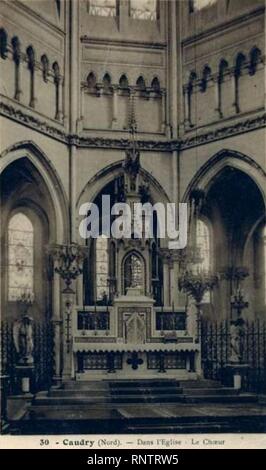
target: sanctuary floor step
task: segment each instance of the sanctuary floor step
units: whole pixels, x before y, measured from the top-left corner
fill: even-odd
[[[47,392],[41,392],[36,395],[24,419],[17,423],[21,434],[26,433],[33,429],[48,433],[49,424],[59,432],[84,432],[88,433],[105,432],[110,433],[119,432],[180,432],[225,432],[229,429],[249,429],[254,427],[254,432],[266,423],[266,408],[258,404],[257,395],[248,393],[238,393],[235,389],[222,387],[220,383],[205,380],[185,381],[176,381],[171,379],[145,380],[108,380],[101,382],[66,382],[59,388],[53,387]],[[236,414],[241,421],[236,422]],[[262,422],[258,420],[262,414]],[[246,421],[247,414],[249,419]]]

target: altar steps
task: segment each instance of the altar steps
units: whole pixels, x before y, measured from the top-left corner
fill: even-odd
[[[37,397],[32,404],[36,406],[48,405],[52,407],[56,406],[69,405],[69,406],[79,408],[80,405],[84,405],[103,404],[107,405],[118,404],[140,404],[155,403],[159,404],[176,403],[235,403],[239,404],[248,403],[254,403],[258,400],[254,395],[250,394],[232,395],[209,395],[189,396],[177,395],[179,396],[171,395],[157,395],[148,393],[148,395],[126,395],[115,397],[98,396],[86,397],[82,396],[53,398],[55,397]]]
[[[59,389],[61,390],[51,390],[47,393],[49,397],[71,397],[75,396],[84,397],[91,397],[100,394],[105,394],[103,390],[92,389],[84,390],[83,389],[79,390]],[[144,395],[152,393],[152,388],[145,387],[127,388],[122,387],[124,388],[120,389],[113,388],[107,392],[112,396],[129,395]],[[171,387],[167,388],[159,387],[156,389],[156,393],[164,395],[167,394],[182,394],[183,392],[181,388],[177,388]]]
[[[252,432],[266,432],[266,410],[262,411],[261,406],[243,408],[243,406],[233,405],[222,406],[210,405],[189,405],[185,404],[164,406],[146,405],[139,407],[127,404],[114,407],[89,407],[82,405],[77,408],[60,406],[55,408],[48,406],[33,407],[28,415],[18,422],[10,423],[10,433],[23,435],[64,434],[126,434],[199,433]]]
[[[17,422],[11,423],[11,434],[28,434],[125,433],[229,432],[254,432],[266,426],[266,410],[257,401],[257,396],[246,393],[239,393],[233,389],[223,387],[217,382],[201,380],[189,381],[178,381],[165,379],[155,380],[107,380],[103,382],[66,382],[60,388],[52,387],[49,392],[39,392],[35,397],[24,418]]]
[[[128,380],[106,381],[101,383],[93,382],[74,382],[67,382],[60,388],[51,388],[49,392],[42,392],[37,394],[33,402],[33,406],[67,406],[78,407],[83,405],[104,404],[107,406],[123,404],[151,404],[184,403],[253,403],[257,401],[256,395],[247,393],[241,393],[240,395],[236,389],[223,387],[217,382],[208,381],[202,380],[198,381],[180,382],[169,379],[163,380],[139,380]]]

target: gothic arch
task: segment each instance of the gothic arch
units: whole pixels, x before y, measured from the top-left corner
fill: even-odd
[[[46,185],[54,207],[56,217],[55,226],[56,241],[59,243],[67,242],[69,230],[68,211],[67,197],[60,179],[56,171],[51,162],[42,150],[32,141],[21,141],[4,150],[0,156],[0,174],[12,163],[23,158],[27,158],[31,164],[35,167],[43,179]]]
[[[260,225],[265,219],[265,215],[262,215],[254,224],[251,229],[246,239],[243,250],[243,258],[244,260],[246,256],[246,252],[249,244],[255,232]]]
[[[94,200],[97,195],[101,190],[104,186],[110,182],[121,173],[123,160],[114,163],[109,165],[104,168],[98,172],[88,181],[78,197],[76,207],[78,208],[84,202],[90,202]],[[171,201],[168,196],[164,189],[160,184],[149,172],[142,168],[141,167],[140,172],[151,184],[151,191],[155,201],[159,203],[158,198],[160,194],[160,202],[166,203]]]
[[[79,213],[79,209],[82,204],[89,202],[93,202],[97,196],[106,185],[112,181],[121,174],[123,159],[117,162],[109,165],[102,169],[98,172],[88,181],[78,197],[76,205],[77,213]],[[154,202],[161,202],[164,204],[171,202],[167,194],[164,189],[156,179],[145,169],[141,168],[140,173],[150,184],[150,190],[151,196]],[[80,243],[84,243],[84,240],[80,239]],[[78,234],[78,225],[76,228]]]
[[[183,201],[185,202],[189,200],[189,196],[192,190],[198,188],[207,191],[224,168],[231,167],[239,170],[246,174],[254,181],[258,188],[264,201],[265,206],[266,208],[266,194],[265,189],[266,173],[261,166],[250,157],[240,152],[228,149],[223,149],[210,158],[198,171],[191,181],[186,190],[183,197]]]

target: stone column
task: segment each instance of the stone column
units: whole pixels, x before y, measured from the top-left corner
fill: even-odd
[[[13,58],[15,66],[15,85],[14,98],[15,100],[20,101],[21,93],[22,95],[21,84],[21,58],[20,43],[17,37],[12,39],[13,53]]]
[[[75,0],[71,0],[70,3],[71,23],[70,36],[70,107],[69,120],[70,134],[73,136],[77,133],[78,118],[79,96],[78,96],[80,88],[79,77],[79,2]],[[70,210],[70,241],[75,243],[76,239],[76,177],[77,153],[74,137],[69,145],[69,188]]]
[[[79,307],[82,306],[83,306],[83,273],[81,273],[77,279],[76,284],[77,291],[76,294],[76,302]]]
[[[76,303],[76,280],[83,271],[84,259],[86,252],[85,248],[75,244],[55,245],[51,246],[49,250],[54,262],[54,291],[53,320],[55,331],[55,351],[56,375],[60,375],[61,371],[60,350],[60,344],[61,332],[60,327],[62,322],[63,354],[63,371],[62,376],[64,381],[70,379],[72,375],[73,353],[72,348],[73,336],[72,319]],[[61,299],[61,316],[60,313],[60,303],[59,301],[60,283],[59,275],[64,283],[65,287],[62,292]],[[75,315],[74,322],[78,321]]]
[[[188,101],[187,92],[187,88],[188,87],[184,86],[182,92],[183,96],[183,100],[184,118],[184,130],[188,121]]]
[[[62,109],[63,99],[63,77],[61,76],[59,76],[58,81],[57,87],[58,87],[57,91],[58,95],[57,110],[57,115],[56,119],[60,121],[60,123],[63,119],[63,113]]]
[[[161,132],[164,133],[166,132],[166,125],[167,121],[166,112],[166,92],[165,90],[161,90]]]
[[[169,84],[168,82],[169,98],[168,102],[169,110],[169,118],[172,131],[172,138],[177,138],[178,116],[177,106],[178,100],[178,92],[177,61],[177,3],[179,3],[174,1],[172,2],[168,2],[168,8],[169,16],[168,14],[169,22],[168,28],[169,36],[169,48],[168,52],[169,68]]]
[[[164,306],[169,306],[170,304],[170,300],[169,283],[168,281],[169,277],[169,268],[168,264],[166,260],[163,260],[163,292]]]
[[[60,309],[60,278],[58,274],[54,273],[53,280],[52,279],[53,285],[53,313],[52,320],[54,335],[54,353],[55,371],[53,381],[56,384],[60,383],[61,379],[62,366],[61,359],[62,361],[61,354],[61,333],[62,321]]]
[[[82,131],[83,127],[84,115],[84,108],[85,90],[85,85],[86,84],[82,83],[80,89],[80,113],[78,121],[77,131],[78,133]]]
[[[113,89],[113,103],[112,124],[112,128],[115,128],[117,124],[118,114],[118,91],[117,87],[114,86]]]
[[[73,330],[72,320],[75,302],[75,291],[70,289],[68,290],[66,289],[62,294],[62,299],[63,321],[63,353],[64,357],[63,372],[62,376],[63,380],[70,380],[72,375],[73,350],[72,343],[73,338],[72,335],[72,328]]]

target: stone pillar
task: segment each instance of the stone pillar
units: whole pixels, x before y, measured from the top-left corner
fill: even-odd
[[[168,2],[169,16],[169,25],[168,29],[169,33],[169,48],[168,52],[169,64],[169,81],[168,85],[169,93],[169,98],[168,102],[170,118],[170,123],[172,131],[172,138],[177,138],[178,116],[177,106],[178,100],[177,66],[177,4],[178,2],[172,1],[174,2]]]
[[[235,109],[235,112],[238,113],[240,112],[239,99],[239,83],[240,75],[238,75],[234,70],[231,75],[231,79],[232,83],[234,100],[233,105]]]
[[[167,117],[166,116],[166,92],[165,90],[161,90],[161,132],[164,133],[166,132]]]
[[[117,124],[118,114],[118,91],[117,87],[113,87],[113,101],[112,124],[112,128],[115,128]]]
[[[189,108],[188,103],[189,99],[188,94],[188,88],[186,85],[183,90],[183,94],[184,110],[184,128],[186,128],[189,123],[190,125],[189,118]]]
[[[194,304],[190,298],[189,304],[187,310],[187,331],[189,335],[195,338],[197,334],[197,315],[196,308]]]
[[[77,279],[76,283],[77,289],[76,298],[76,302],[79,307],[82,306],[83,306],[83,272],[82,275],[81,273]]]
[[[169,270],[170,284],[169,289],[170,287],[170,303],[171,307],[174,307],[175,305],[175,277],[174,262],[171,260],[169,263]]]
[[[78,121],[77,131],[78,133],[82,131],[83,127],[84,113],[84,109],[85,91],[85,86],[83,83],[80,88],[80,113]]]
[[[62,373],[63,380],[70,380],[72,376],[73,347],[72,346],[72,321],[73,313],[75,302],[75,291],[70,289],[66,289],[62,294],[62,299],[63,321],[63,353],[64,357],[63,374]]]
[[[80,53],[79,44],[79,2],[75,0],[71,0],[70,3],[71,22],[70,35],[70,106],[69,121],[70,133],[74,136],[77,131],[78,122],[79,92],[80,88],[79,77],[79,51]],[[69,147],[69,188],[70,210],[70,241],[75,243],[76,239],[76,176],[77,154],[76,149],[75,140],[74,137]]]
[[[54,353],[55,373],[52,381],[56,384],[60,383],[61,379],[62,366],[61,361],[61,330],[62,322],[60,308],[60,279],[59,275],[55,273],[53,279],[53,313],[52,320],[54,335]]]
[[[219,119],[223,117],[222,110],[222,80],[220,76],[218,75],[216,75],[214,79],[215,95],[215,111],[217,111]]]
[[[63,113],[62,109],[63,101],[63,77],[61,76],[59,76],[58,81],[58,86],[57,84],[58,89],[57,93],[58,93],[57,111],[57,115],[56,119],[60,121],[60,123],[63,119]]]
[[[21,86],[21,59],[20,52],[16,52],[18,53],[14,53],[15,73],[15,88],[14,99],[18,101],[20,101],[20,98],[23,92],[22,93]]]

